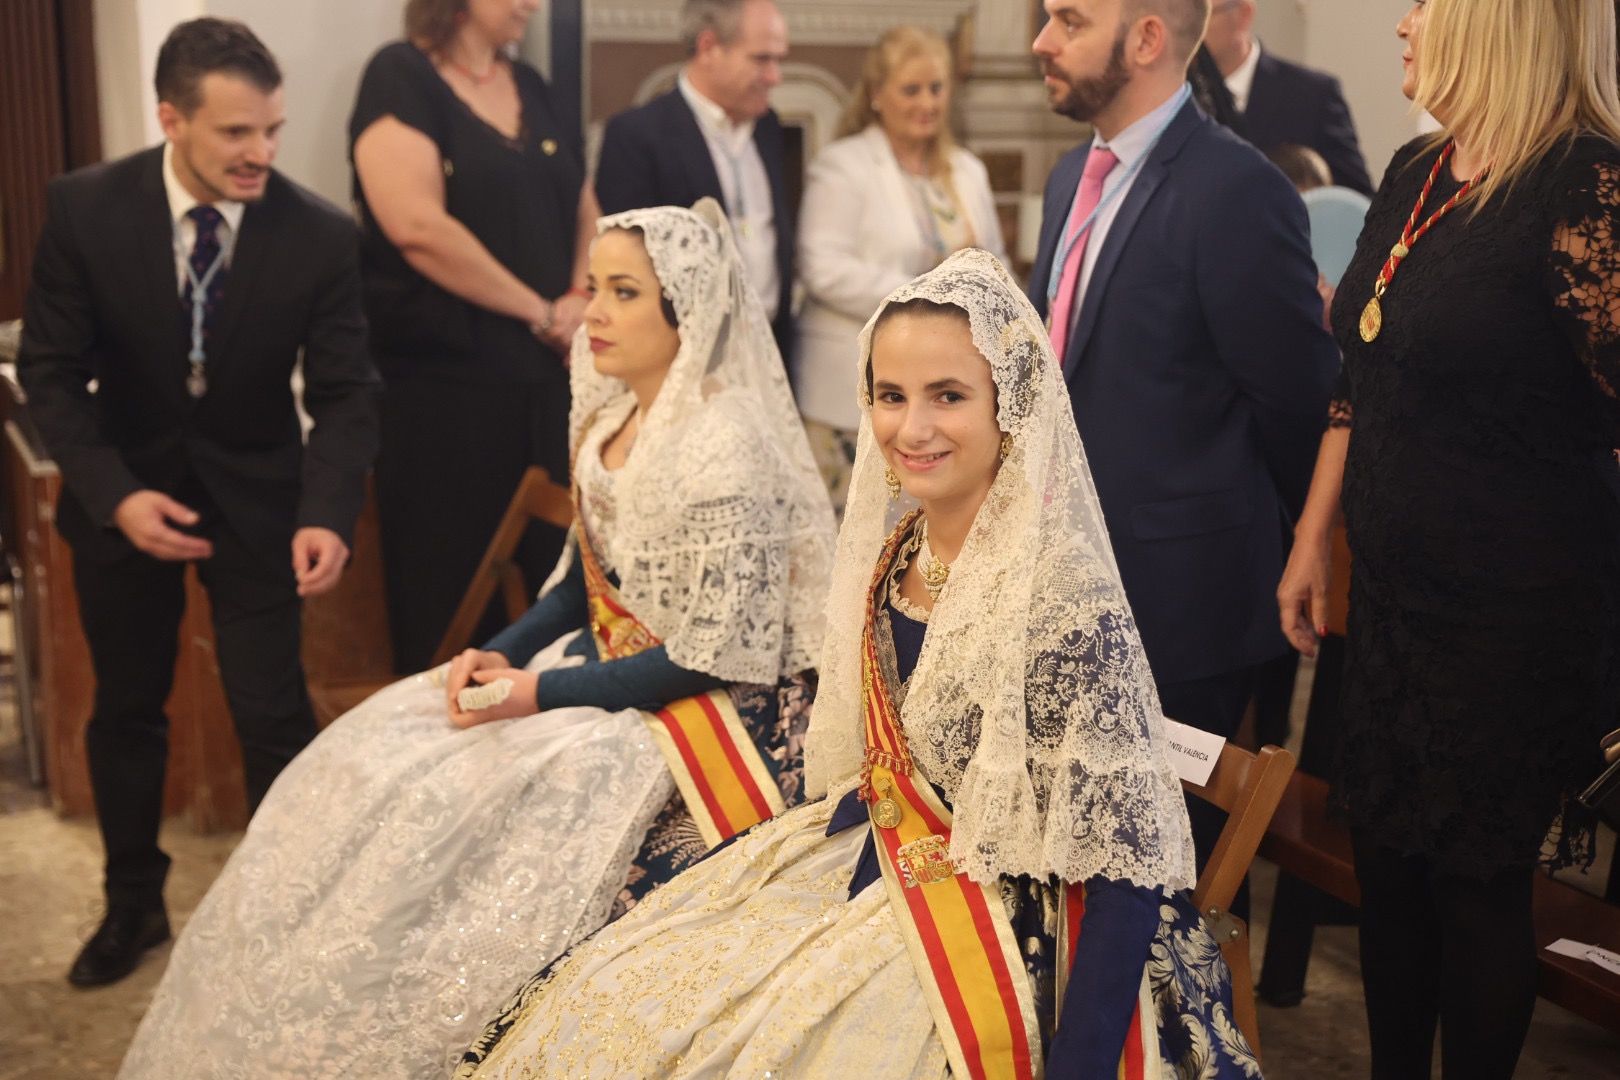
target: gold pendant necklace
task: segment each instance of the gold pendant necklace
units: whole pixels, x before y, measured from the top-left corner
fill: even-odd
[[[1439,209],[1419,227],[1419,221],[1441,171],[1455,150],[1455,141],[1447,143],[1436,160],[1398,241],[1394,244],[1375,281],[1373,293],[1361,315],[1358,326],[1361,339],[1369,345],[1378,338],[1383,327],[1382,298],[1414,246],[1443,218],[1459,205],[1479,183],[1484,174],[1479,174],[1471,178]]]
[[[918,556],[918,568],[931,599],[937,602],[949,578],[950,566],[937,559],[933,554],[929,544],[927,518],[921,522]]]

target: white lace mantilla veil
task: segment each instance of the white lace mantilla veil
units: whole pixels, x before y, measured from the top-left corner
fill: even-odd
[[[718,203],[707,197],[690,209],[667,207],[634,210],[599,219],[598,234],[618,228],[639,230],[657,276],[677,315],[681,345],[615,482],[617,514],[606,552],[629,610],[662,640],[675,664],[731,681],[765,684],[812,667],[820,645],[822,614],[835,536],[834,516],[793,401],[781,357],[760,303],[747,283],[729,225]],[[583,325],[572,342],[570,450],[577,454],[586,433],[600,420],[617,428],[636,406],[624,381],[598,373]]]
[[[900,716],[914,760],[954,806],[950,855],[972,879],[987,883],[1004,874],[1080,882],[1098,875],[1150,887],[1185,888],[1195,881],[1194,853],[1181,787],[1171,765],[1155,685],[1123,589],[1065,386],[1040,318],[999,261],[983,250],[966,249],[887,297],[859,337],[860,437],[832,579],[816,706],[806,742],[807,789],[812,796],[849,784],[863,762],[860,650],[865,604],[877,556],[900,515],[916,505],[908,496],[891,502],[884,480],[884,460],[872,434],[867,374],[874,326],[885,307],[919,298],[966,311],[974,343],[990,364],[998,393],[998,423],[1013,445],[984,501],[933,611]]]

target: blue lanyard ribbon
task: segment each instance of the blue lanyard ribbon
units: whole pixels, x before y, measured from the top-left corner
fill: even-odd
[[[229,246],[222,241],[218,252],[206,271],[199,278],[187,254],[177,226],[174,232],[174,249],[182,264],[186,278],[191,288],[191,347],[188,357],[190,363],[201,367],[206,361],[204,346],[204,321],[207,289],[224,265]]]
[[[1128,169],[1124,177],[1107,192],[1079,227],[1070,231],[1076,206],[1072,201],[1058,240],[1058,248],[1051,266],[1047,288],[1047,309],[1049,316],[1056,299],[1063,269],[1073,251],[1074,245],[1087,236],[1101,213],[1126,191],[1145,165],[1170,125],[1179,114],[1192,93],[1190,84],[1184,83],[1170,104],[1166,117],[1160,124],[1148,145]]]

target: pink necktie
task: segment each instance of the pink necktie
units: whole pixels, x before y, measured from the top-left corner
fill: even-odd
[[[1051,311],[1051,339],[1058,363],[1062,365],[1067,347],[1072,314],[1089,235],[1079,235],[1079,231],[1099,205],[1105,180],[1119,162],[1117,156],[1106,147],[1093,146],[1077,189],[1068,227],[1074,230]]]

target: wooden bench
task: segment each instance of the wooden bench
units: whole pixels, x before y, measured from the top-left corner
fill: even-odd
[[[1620,908],[1544,873],[1535,879],[1534,914],[1539,966],[1538,995],[1612,1031],[1620,1033],[1620,976],[1593,963],[1550,953],[1546,947],[1562,937],[1620,952]],[[1328,783],[1317,777],[1297,771],[1291,778],[1258,851],[1284,871],[1351,905],[1360,903],[1348,830],[1326,816]]]

